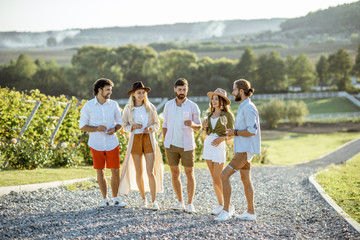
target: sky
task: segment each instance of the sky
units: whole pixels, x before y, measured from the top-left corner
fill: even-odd
[[[0,0],[0,31],[25,31],[36,32],[75,29],[113,27],[142,26],[169,24],[191,22],[202,22],[214,20],[228,20],[239,19],[248,20],[252,19],[285,18],[293,18],[303,16],[311,12],[346,3],[356,2],[356,0],[245,0],[222,0],[220,1],[206,0],[94,0]]]

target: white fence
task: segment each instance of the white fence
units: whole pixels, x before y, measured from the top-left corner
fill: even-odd
[[[344,120],[355,119],[359,119],[360,117],[360,112],[346,112],[342,113],[330,113],[314,114],[310,114],[306,116],[305,117],[305,121],[314,121],[333,120]]]

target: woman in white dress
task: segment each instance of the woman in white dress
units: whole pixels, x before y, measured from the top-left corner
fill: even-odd
[[[231,101],[227,98],[227,94],[225,90],[218,87],[214,92],[208,92],[208,96],[211,100],[206,114],[207,118],[203,121],[202,125],[208,136],[207,137],[204,142],[203,157],[206,161],[212,177],[214,188],[218,203],[218,205],[211,213],[217,216],[222,211],[224,202],[223,200],[222,185],[220,174],[222,172],[226,158],[226,129],[232,129],[234,125],[234,117],[231,111],[230,105]],[[231,205],[229,211],[234,212],[234,207]]]
[[[145,87],[141,81],[132,84],[132,90],[128,92],[130,96],[128,104],[125,106],[122,118],[123,126],[124,130],[130,134],[127,150],[121,174],[119,192],[126,194],[131,190],[139,190],[141,197],[140,205],[143,207],[149,207],[154,210],[159,210],[159,206],[156,200],[156,193],[163,191],[163,169],[164,167],[160,150],[155,137],[155,132],[159,130],[160,124],[156,109],[154,105],[150,103],[147,97],[147,93],[152,89]],[[144,192],[150,190],[152,203],[149,206]],[[144,169],[146,165],[146,172]]]

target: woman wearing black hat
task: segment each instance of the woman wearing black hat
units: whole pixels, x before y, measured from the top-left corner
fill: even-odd
[[[151,209],[158,210],[159,206],[156,200],[156,193],[163,191],[163,170],[164,166],[162,160],[162,156],[155,137],[155,132],[159,130],[160,124],[156,109],[154,105],[150,103],[147,97],[147,93],[152,89],[145,87],[141,81],[133,83],[132,88],[128,93],[130,96],[128,104],[125,106],[122,118],[123,123],[123,127],[130,135],[128,146],[121,174],[121,179],[119,192],[126,194],[131,190],[139,190],[142,199],[140,203],[142,207],[148,207],[145,192],[150,190],[152,199]],[[145,173],[147,173],[147,178]]]

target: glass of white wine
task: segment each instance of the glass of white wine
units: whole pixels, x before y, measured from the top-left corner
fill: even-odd
[[[202,111],[202,116],[205,121],[208,117],[207,112],[206,110],[205,110]]]
[[[186,122],[184,121],[190,120],[190,113],[188,112],[183,112],[183,121]],[[185,122],[184,125],[185,128],[187,128],[189,127],[185,125]]]
[[[220,116],[220,121],[223,126],[224,124],[224,126],[227,131],[227,117],[225,116]]]

